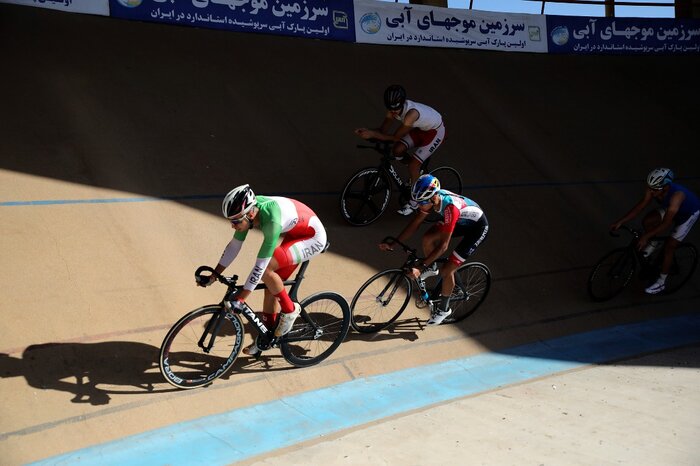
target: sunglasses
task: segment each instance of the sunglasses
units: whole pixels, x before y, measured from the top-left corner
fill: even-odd
[[[237,225],[241,224],[244,220],[249,220],[248,216],[247,215],[243,215],[242,217],[235,219],[229,219],[232,225]]]

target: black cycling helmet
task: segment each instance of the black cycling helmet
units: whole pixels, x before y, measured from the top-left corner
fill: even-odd
[[[406,91],[402,86],[398,85],[392,85],[387,87],[384,93],[384,101],[385,107],[389,110],[398,110],[402,107],[406,100]]]

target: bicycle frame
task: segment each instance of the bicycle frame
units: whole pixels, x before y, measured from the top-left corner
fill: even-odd
[[[358,148],[370,148],[375,150],[382,155],[379,168],[383,171],[388,174],[400,190],[405,190],[410,189],[410,183],[403,180],[396,170],[392,162],[398,160],[391,154],[390,143],[377,140],[373,146],[357,145]],[[422,163],[420,170],[423,174],[427,169],[430,159],[429,157],[427,160]],[[410,156],[408,153],[404,156]]]
[[[224,298],[220,304],[226,310],[212,316],[198,342],[198,346],[206,353],[210,352],[221,325],[225,317],[226,311],[242,314],[247,320],[257,328],[259,334],[269,339],[265,344],[272,348],[280,340],[264,324],[247,304],[240,310],[233,309],[230,303],[242,289],[243,285],[237,285],[238,275],[233,275],[230,280],[220,275],[216,279],[229,286]],[[283,282],[284,286],[290,286],[288,293],[291,300],[297,301],[297,294],[307,268],[310,261],[305,261],[301,265],[299,270],[293,280],[287,280]],[[208,267],[200,267],[195,274],[199,276],[200,272],[206,270],[214,271]],[[256,286],[255,290],[266,289],[266,285],[261,283]],[[320,330],[313,321],[311,322],[317,334]],[[302,307],[301,314],[302,319],[306,317],[306,312]],[[205,345],[206,335],[211,335],[209,342]]]

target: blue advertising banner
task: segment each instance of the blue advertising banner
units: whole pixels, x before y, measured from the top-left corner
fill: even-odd
[[[585,17],[551,16],[547,15],[547,24],[549,47],[549,53],[598,54],[683,54],[700,52],[700,20],[694,19],[611,18],[601,17]]]
[[[145,21],[149,21],[246,32],[253,32],[344,41],[355,41],[352,0],[302,0],[298,1],[274,0],[110,0],[110,15],[119,18]]]

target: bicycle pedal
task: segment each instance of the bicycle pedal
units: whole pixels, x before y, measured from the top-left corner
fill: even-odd
[[[427,302],[422,299],[422,298],[419,297],[415,299],[415,306],[420,309],[421,309],[425,308],[428,304]]]

